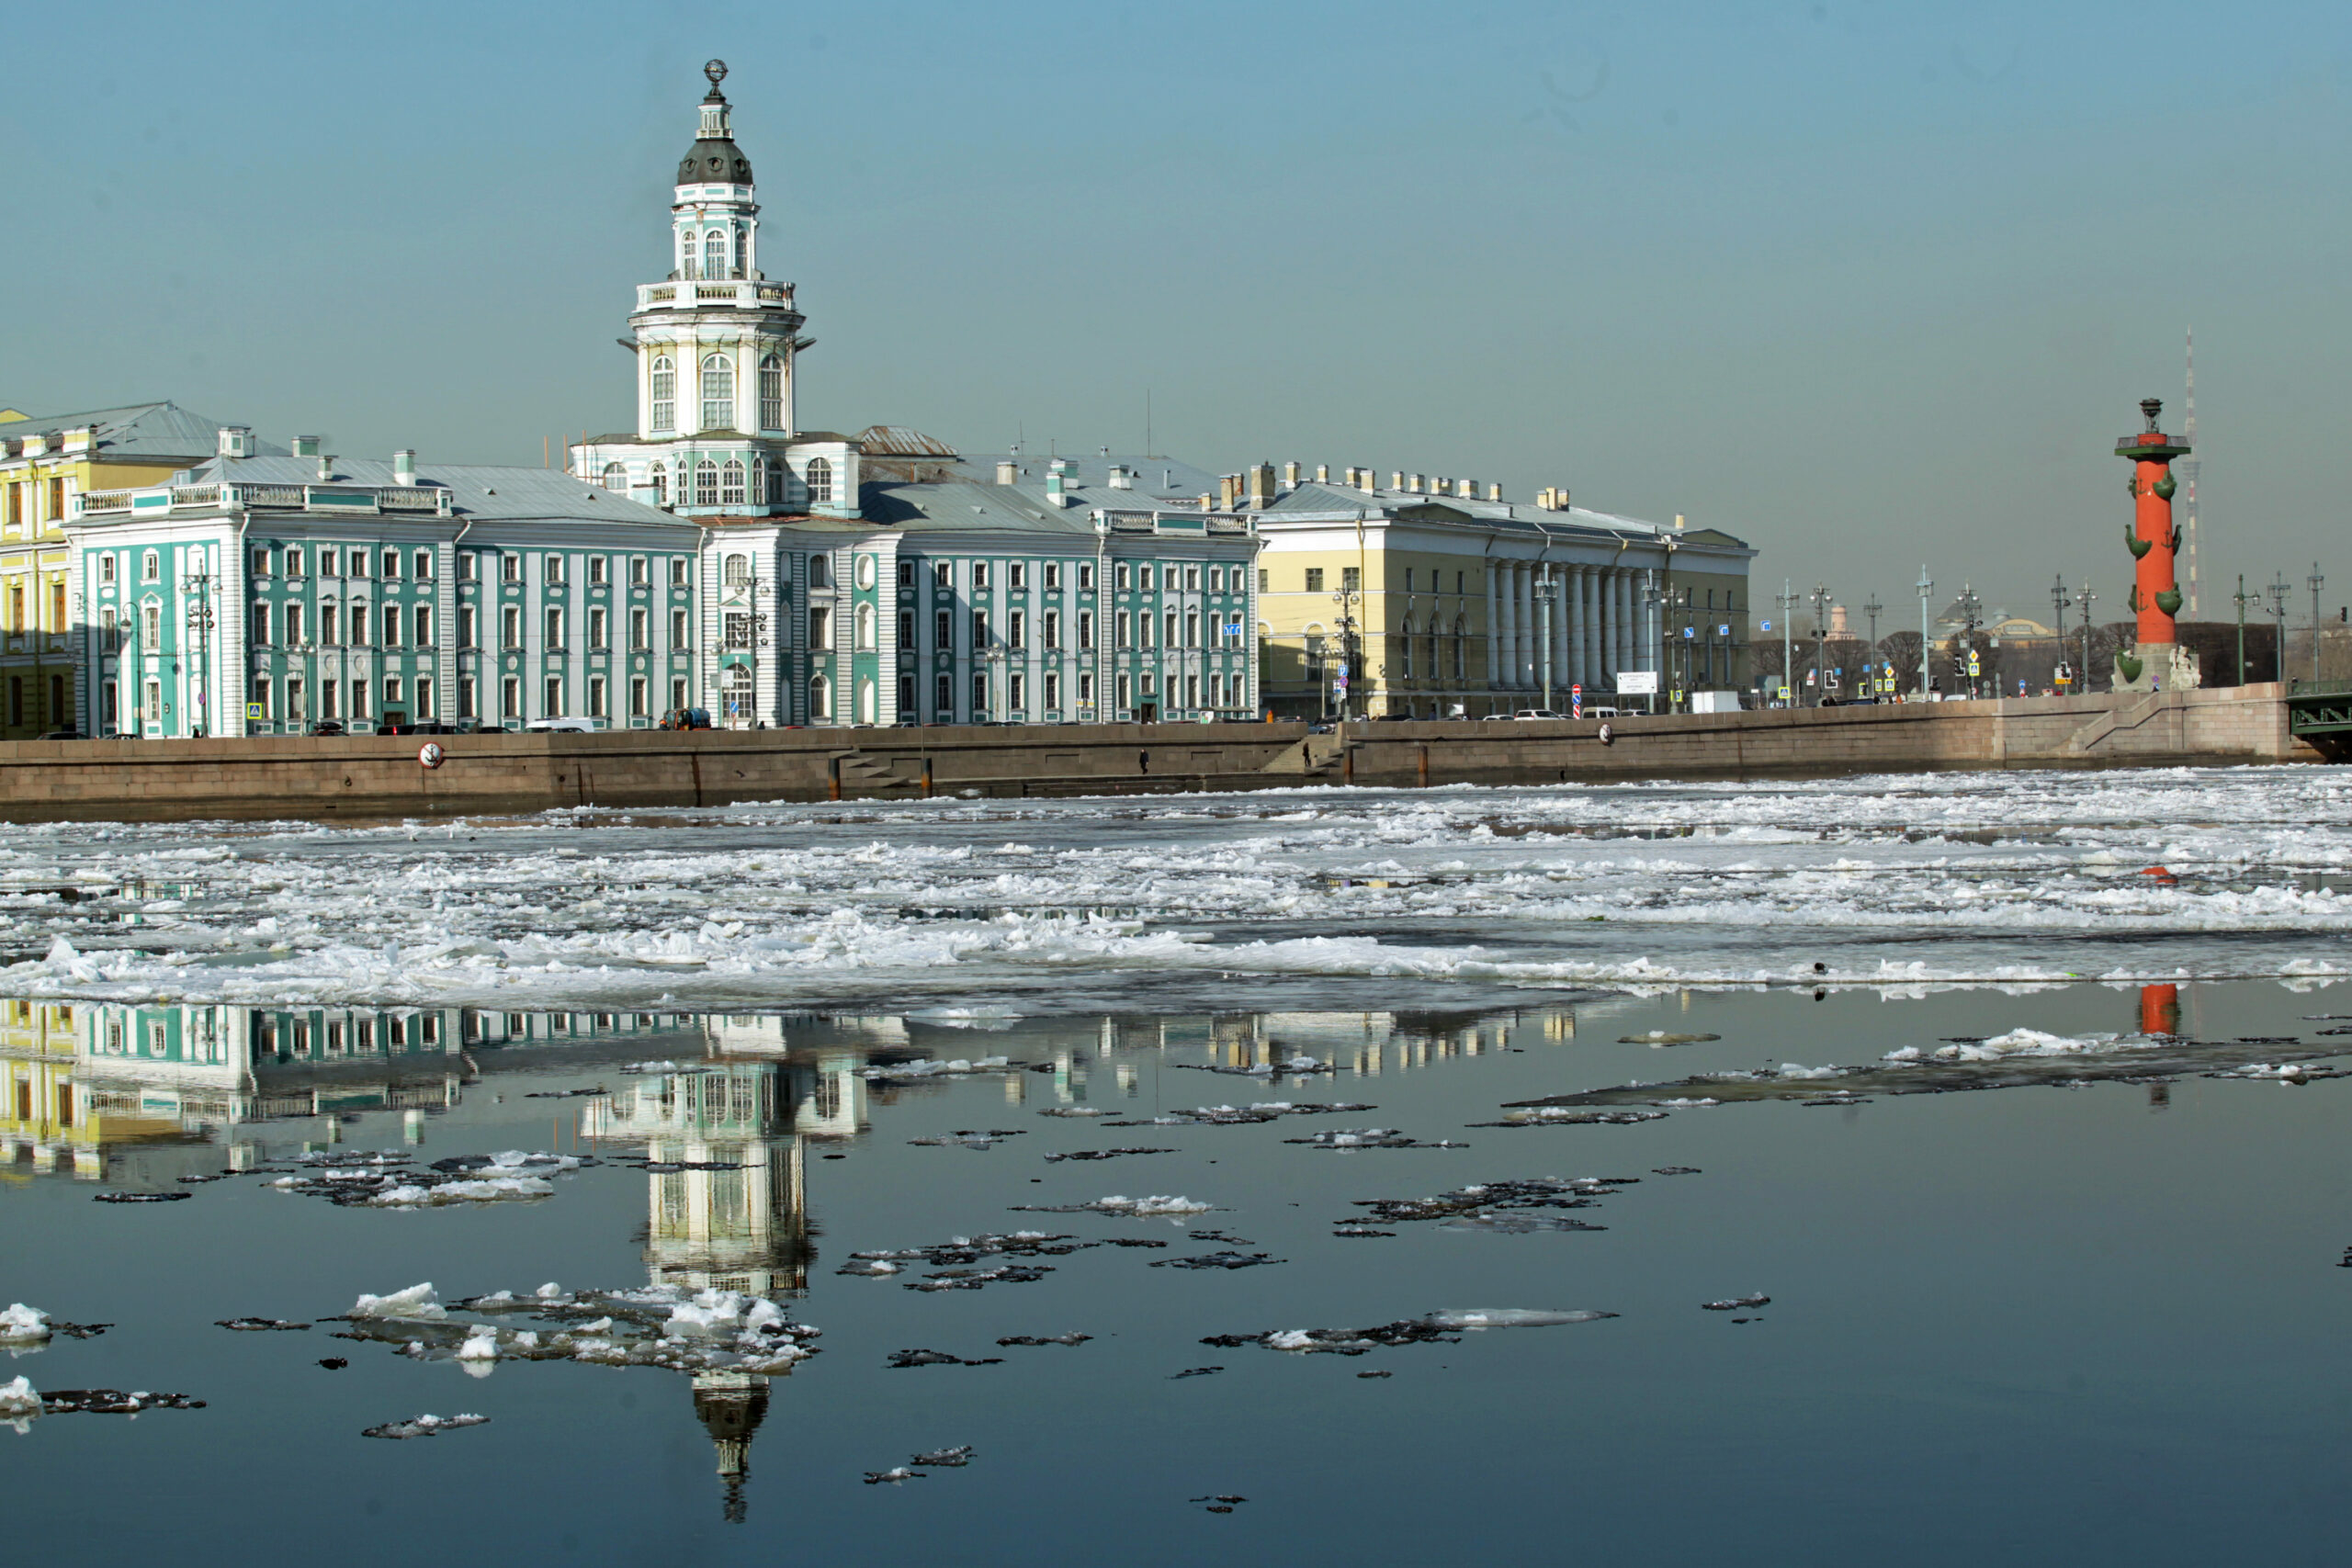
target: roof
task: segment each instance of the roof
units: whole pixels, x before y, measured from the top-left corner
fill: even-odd
[[[419,465],[417,485],[447,488],[455,514],[479,521],[526,522],[534,521],[658,525],[675,529],[693,530],[693,523],[579,479],[560,470],[523,467]],[[267,456],[243,459],[215,458],[187,471],[181,482],[194,484],[219,482],[300,485],[319,483],[319,458]],[[391,486],[397,482],[388,460],[334,458],[330,480],[366,486]]]
[[[934,457],[955,459],[958,455],[944,444],[910,426],[876,424],[868,427],[855,437],[863,454],[871,457],[893,456]]]
[[[96,455],[103,458],[198,459],[216,452],[223,422],[164,400],[105,409],[31,415],[10,420],[0,412],[0,439],[20,439],[28,435],[85,428],[96,429]],[[285,447],[259,442],[256,449],[273,456],[285,456]]]
[[[887,526],[910,534],[932,532],[1027,532],[1093,536],[1095,511],[1135,512],[1162,511],[1201,516],[1193,507],[1159,507],[1135,491],[1074,484],[1065,491],[1068,505],[1054,507],[1041,483],[1001,485],[964,480],[867,485],[863,487],[863,523],[844,521],[843,526]],[[1196,536],[1244,538],[1240,533],[1218,533]]]
[[[1364,490],[1310,480],[1279,497],[1263,513],[1271,519],[1291,514],[1352,516],[1360,513],[1379,512],[1393,515],[1419,509],[1453,513],[1469,521],[1510,530],[1570,535],[1582,533],[1672,541],[1678,545],[1702,544],[1745,549],[1745,541],[1713,528],[1679,532],[1645,520],[1573,506],[1561,511],[1534,505],[1386,489]]]
[[[1017,453],[950,455],[945,459],[924,458],[920,478],[932,482],[962,482],[993,487],[1000,463],[1013,462],[1020,476],[1020,482],[1042,495],[1046,477],[1056,461],[1064,465],[1065,483],[1072,494],[1081,490],[1107,491],[1118,500],[1095,500],[1090,504],[1165,509],[1180,505],[1196,505],[1202,494],[1217,495],[1218,476],[1195,466],[1167,457],[1099,453],[1091,456]],[[1113,491],[1109,483],[1109,469],[1123,467],[1134,479],[1134,488]],[[893,478],[886,456],[882,477]]]

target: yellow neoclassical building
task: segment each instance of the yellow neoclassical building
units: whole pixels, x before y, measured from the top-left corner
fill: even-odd
[[[209,457],[216,448],[218,423],[165,401],[57,414],[36,414],[0,405],[0,739],[29,739],[74,724],[76,670],[67,635],[74,615],[67,569],[68,545],[62,526],[75,494],[162,484],[175,471]]]
[[[1265,706],[1278,717],[1475,716],[1546,707],[1566,713],[1578,687],[1584,703],[1681,707],[1693,691],[1736,689],[1748,683],[1750,546],[1720,530],[1661,525],[1572,505],[1566,491],[1543,491],[1530,502],[1505,502],[1498,486],[1430,476],[1354,468],[1306,478],[1294,463],[1278,478],[1270,464],[1227,480],[1223,502],[1252,511],[1261,540],[1258,598]]]

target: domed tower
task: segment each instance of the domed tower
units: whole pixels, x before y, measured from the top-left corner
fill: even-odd
[[[671,215],[668,278],[639,287],[628,340],[635,363],[637,420],[634,432],[592,437],[571,447],[571,473],[680,513],[714,520],[800,514],[854,515],[854,474],[839,472],[838,435],[799,440],[795,389],[797,359],[814,341],[798,335],[806,319],[795,308],[793,284],[769,281],[760,265],[760,210],[751,162],[734,141],[723,61],[713,60],[704,68],[710,88],[698,106],[695,139],[678,164]]]

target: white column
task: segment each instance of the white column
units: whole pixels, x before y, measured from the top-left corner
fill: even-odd
[[[1497,591],[1497,575],[1499,569],[1490,561],[1485,569],[1486,587],[1486,616],[1484,626],[1487,654],[1487,686],[1491,691],[1499,684],[1499,661],[1500,656],[1498,596]]]
[[[1536,684],[1536,568],[1520,566],[1520,604],[1524,607],[1524,619],[1520,626],[1520,645],[1525,653],[1520,653],[1520,685],[1526,686]]]
[[[1605,568],[1595,569],[1596,610],[1595,615],[1596,654],[1593,666],[1593,684],[1596,689],[1607,689],[1612,684],[1615,621],[1614,572]]]
[[[1606,645],[1601,640],[1601,592],[1605,592],[1599,568],[1585,573],[1585,685],[1595,686],[1601,684],[1601,665],[1606,658]]]
[[[1553,579],[1559,585],[1556,592],[1552,656],[1555,673],[1554,705],[1556,708],[1566,706],[1565,692],[1577,681],[1573,660],[1573,630],[1576,610],[1573,593],[1574,568],[1554,567]]]
[[[1628,616],[1632,604],[1632,579],[1630,573],[1620,571],[1613,578],[1612,585],[1617,597],[1617,610],[1615,634],[1615,668],[1621,670],[1632,667],[1633,661],[1631,656],[1634,645]]]

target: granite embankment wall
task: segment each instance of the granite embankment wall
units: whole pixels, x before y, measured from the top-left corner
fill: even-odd
[[[1870,772],[2318,761],[2291,737],[2277,685],[2185,693],[1624,718],[1610,724],[1584,721],[1364,723],[1317,735],[1300,724],[1026,727],[447,736],[432,738],[447,756],[436,770],[418,762],[424,738],[394,736],[0,743],[0,819],[375,818],[536,811],[556,807],[698,807],[745,801],[1131,794],[1350,783],[1387,785],[1530,783],[1646,777],[1815,776]]]

